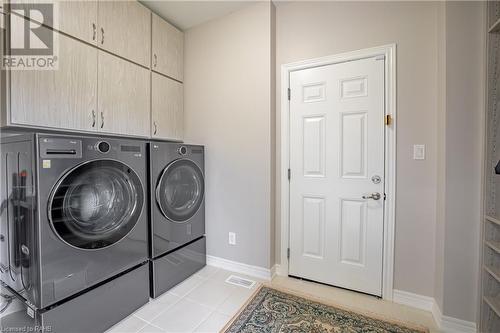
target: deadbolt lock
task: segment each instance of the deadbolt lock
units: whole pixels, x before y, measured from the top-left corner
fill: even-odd
[[[371,179],[374,184],[379,184],[381,181],[381,177],[377,175],[374,175]]]

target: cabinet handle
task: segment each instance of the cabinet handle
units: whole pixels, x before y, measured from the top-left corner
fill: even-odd
[[[154,54],[154,67],[157,67],[157,56],[158,55]]]
[[[102,129],[104,126],[104,116],[102,110],[101,113],[101,124],[100,128]]]
[[[94,128],[96,123],[96,117],[95,112],[96,111],[92,110],[92,128]]]
[[[157,133],[157,125],[155,121],[153,122],[154,128],[154,133],[152,134],[156,135]]]
[[[104,30],[101,26],[101,33],[102,35],[101,44],[104,44]]]
[[[92,23],[93,33],[93,35],[92,40],[95,41],[96,39],[97,28],[95,23]]]

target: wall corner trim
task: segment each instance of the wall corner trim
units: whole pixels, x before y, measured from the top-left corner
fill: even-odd
[[[442,332],[457,333],[477,333],[477,328],[476,323],[463,320],[456,318],[443,315],[437,303],[433,297],[420,295],[400,290],[394,290],[393,298],[393,302],[426,311],[431,312],[434,319],[438,327]]]
[[[278,264],[274,264],[276,265],[273,265],[270,272],[271,272],[271,280],[275,278],[275,277],[279,275],[280,265]]]
[[[273,276],[275,275],[276,265],[269,269],[262,267],[250,265],[218,257],[207,255],[207,265],[212,266],[230,271],[237,273],[243,274],[261,279],[268,281],[271,281]]]

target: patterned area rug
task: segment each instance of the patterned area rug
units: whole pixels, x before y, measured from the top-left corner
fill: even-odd
[[[224,332],[229,333],[297,333],[301,332],[318,333],[390,332],[399,333],[422,333],[427,331],[412,329],[407,327],[362,315],[319,303],[266,287],[261,287],[245,307],[229,325]]]

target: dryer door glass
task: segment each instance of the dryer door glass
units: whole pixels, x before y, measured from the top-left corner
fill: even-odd
[[[84,249],[96,249],[110,246],[125,237],[133,228],[137,222],[142,211],[144,199],[142,185],[136,173],[126,165],[120,162],[112,160],[100,160],[84,163],[67,172],[56,185],[52,193],[49,203],[49,218],[56,233],[62,240],[73,246]]]
[[[164,170],[157,185],[156,192],[156,196],[157,202],[161,210],[165,217],[174,222],[182,222],[186,221],[196,214],[203,201],[204,189],[204,182],[203,175],[199,167],[193,161],[186,159],[179,159],[168,165]]]

